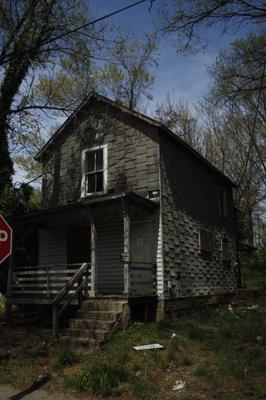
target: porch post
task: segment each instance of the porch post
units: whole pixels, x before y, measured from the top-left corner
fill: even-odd
[[[124,238],[124,251],[123,255],[124,267],[124,293],[127,297],[130,293],[130,217],[128,207],[123,213]]]
[[[95,219],[94,214],[91,219],[91,297],[95,297],[97,290],[97,273],[96,269],[97,265],[97,233],[95,223]]]

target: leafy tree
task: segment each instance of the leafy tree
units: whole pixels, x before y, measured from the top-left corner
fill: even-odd
[[[53,72],[60,57],[75,51],[76,45],[79,40],[79,31],[74,30],[89,19],[81,0],[34,0],[30,1],[14,0],[1,0],[0,5],[0,124],[1,128],[0,135],[0,195],[5,187],[11,185],[11,177],[13,173],[13,164],[10,156],[9,145],[9,135],[17,137],[18,142],[22,131],[27,126],[30,116],[29,112],[33,110],[44,110],[50,108],[45,104],[39,104],[33,103],[32,92],[32,86],[42,69]],[[81,34],[86,35],[86,40],[97,41],[97,33],[84,29]]]
[[[210,91],[204,103],[203,111],[207,117],[205,121],[205,146],[206,156],[237,183],[238,187],[235,197],[237,204],[243,212],[243,217],[245,236],[249,242],[253,242],[252,226],[256,215],[260,212],[261,206],[265,200],[265,133],[266,129],[265,108],[265,60],[262,55],[265,47],[265,36],[253,33],[235,42],[228,48],[221,52],[214,66],[209,69],[212,80]]]
[[[246,149],[248,157],[253,155],[252,162],[255,163],[262,177],[266,175],[265,152],[265,129],[266,125],[265,106],[266,96],[265,98],[266,80],[265,72],[266,64],[266,36],[262,34],[253,34],[248,35],[244,38],[233,43],[230,48],[221,51],[215,65],[210,68],[210,75],[212,79],[212,86],[208,98],[209,103],[217,109],[221,110],[219,114],[230,115],[241,124],[241,131],[245,133],[249,138],[249,148]]]
[[[142,100],[146,97],[151,100],[149,89],[152,87],[154,80],[151,69],[157,65],[157,60],[158,56],[155,36],[146,34],[145,37],[137,40],[133,36],[130,40],[121,34],[115,45],[108,48],[108,52],[111,62],[107,63],[95,74],[96,82],[96,86],[102,91],[116,100],[126,105],[131,109],[136,109],[140,107]]]
[[[178,51],[187,52],[198,51],[201,46],[204,42],[202,33],[204,28],[217,27],[223,32],[235,32],[240,28],[248,24],[255,29],[262,29],[266,19],[266,11],[265,2],[261,0],[208,0],[204,1],[198,0],[169,0],[164,6],[160,13],[164,31],[173,35]]]
[[[196,114],[192,112],[188,104],[182,101],[183,100],[176,101],[170,98],[169,94],[168,94],[165,102],[157,106],[155,110],[155,118],[177,134],[181,138],[194,148],[200,152],[202,148],[202,133],[199,124],[198,118]]]
[[[97,57],[97,62],[91,62],[91,53],[86,43],[79,43],[78,55],[72,54],[61,60],[58,70],[52,77],[45,75],[41,77],[39,82],[35,91],[35,95],[53,107],[67,111],[73,111],[77,106],[88,94],[91,90],[95,90],[116,100],[128,106],[129,108],[134,109],[138,107],[145,96],[150,98],[149,92],[154,80],[150,70],[156,65],[157,53],[157,49],[155,37],[151,35],[147,35],[143,38],[138,40],[133,37],[129,38],[120,32],[117,38],[113,41],[111,46],[103,46],[101,57]]]

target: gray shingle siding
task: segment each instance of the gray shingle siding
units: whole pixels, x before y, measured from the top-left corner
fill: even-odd
[[[86,111],[67,128],[60,139],[54,141],[52,149],[44,155],[43,162],[43,208],[48,208],[79,201],[81,194],[81,177],[82,173],[81,156],[82,150],[95,146],[107,143],[108,147],[107,186],[107,190],[116,192],[131,191],[146,197],[149,190],[159,189],[159,164],[158,160],[159,150],[157,129],[123,114],[108,106],[99,105]],[[91,127],[94,116],[102,116],[101,127],[95,129]]]
[[[235,263],[236,259],[235,226],[231,185],[192,153],[165,133],[159,133],[159,128],[135,118],[101,102],[96,102],[86,108],[71,121],[43,155],[43,208],[50,208],[77,202],[81,200],[82,150],[107,143],[107,192],[131,191],[146,197],[149,190],[160,188],[160,214],[154,216],[154,226],[156,241],[154,247],[157,263],[157,283],[159,297],[175,298],[223,293],[233,291],[236,287]],[[207,229],[213,234],[213,255],[208,259],[204,258],[199,251],[199,229]],[[225,266],[222,261],[221,242],[222,236],[229,239],[231,266]],[[219,215],[219,187],[226,188],[227,204],[227,219]]]
[[[233,291],[236,287],[236,280],[235,263],[236,259],[235,226],[231,186],[227,184],[205,165],[198,160],[179,144],[162,134],[160,141],[161,200],[164,266],[164,281],[166,290],[164,296],[181,297],[206,295]],[[213,234],[213,255],[208,259],[204,258],[199,252],[199,229],[207,229]],[[229,241],[231,260],[231,267],[225,266],[222,261],[221,244],[222,236],[228,237]],[[227,219],[219,215],[219,189],[222,185],[226,189],[228,209],[227,208]]]

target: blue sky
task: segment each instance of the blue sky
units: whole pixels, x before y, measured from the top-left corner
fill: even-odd
[[[152,92],[154,103],[164,100],[167,93],[174,94],[174,97],[181,98],[190,103],[198,102],[206,92],[208,88],[209,78],[207,72],[207,67],[215,62],[217,56],[220,50],[235,40],[243,35],[243,31],[239,31],[235,34],[221,34],[218,26],[211,29],[206,29],[202,32],[204,37],[209,43],[206,52],[192,57],[187,57],[177,56],[176,52],[169,38],[161,38],[159,45],[160,58],[158,67],[155,71],[155,83]],[[156,11],[157,7],[163,4],[163,0],[156,0],[153,5],[150,13],[149,10],[149,2],[141,4],[112,17],[112,23],[122,25],[131,25],[135,33],[142,34],[150,31],[154,29],[154,22],[156,19]],[[134,2],[134,0],[88,0],[93,16],[101,16]]]
[[[151,92],[154,100],[142,112],[150,113],[158,103],[162,103],[169,92],[171,98],[182,99],[190,104],[196,103],[207,93],[209,81],[207,67],[214,63],[218,55],[220,50],[238,38],[243,36],[244,31],[238,31],[235,35],[229,34],[221,34],[219,27],[217,26],[211,29],[206,29],[202,32],[204,37],[209,43],[208,47],[205,53],[200,53],[195,56],[182,57],[177,55],[172,43],[169,38],[161,37],[159,43],[159,51],[160,55],[158,68],[154,69],[155,82]],[[156,0],[152,8],[151,12],[149,12],[149,2],[141,4],[118,14],[107,21],[122,27],[130,26],[137,35],[141,36],[146,32],[154,31],[155,28],[154,23],[157,19],[157,6],[163,5],[163,0]],[[93,18],[99,17],[133,3],[136,0],[87,0]],[[17,170],[13,181],[20,182],[25,180],[23,172]]]

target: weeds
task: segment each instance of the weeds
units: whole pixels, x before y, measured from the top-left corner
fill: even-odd
[[[206,361],[203,363],[196,369],[195,374],[200,377],[207,377],[214,376],[215,372],[215,369],[213,365]]]
[[[104,396],[108,396],[113,394],[118,394],[119,390],[120,384],[127,381],[127,373],[124,368],[124,367],[118,364],[110,364],[104,357],[100,356],[95,357],[92,362],[88,371],[91,390],[93,394]]]
[[[264,353],[265,333],[266,329],[263,314],[258,311],[230,312],[226,310],[209,310],[205,309],[177,319],[171,323],[147,324],[139,323],[135,324],[125,331],[116,333],[109,342],[99,349],[92,351],[87,359],[80,360],[70,348],[55,345],[55,353],[52,365],[57,372],[54,376],[62,382],[62,377],[66,386],[77,392],[86,392],[98,397],[118,396],[122,398],[157,399],[166,399],[171,391],[173,379],[185,377],[186,385],[182,393],[182,399],[196,399],[204,393],[210,395],[214,399],[224,400],[233,399],[242,400],[263,393],[263,377],[265,373],[265,357]],[[20,360],[4,359],[0,363],[0,382],[10,383],[26,381],[36,376],[32,366],[36,364],[36,354],[23,348],[26,357],[25,368],[21,368]],[[144,344],[158,342],[164,346],[164,350],[134,351],[131,346]],[[171,340],[174,331],[177,335]]]
[[[146,400],[151,400],[157,397],[159,391],[158,386],[156,387],[157,386],[151,384],[149,379],[145,379],[138,377],[140,376],[132,375],[130,381],[131,382],[134,394],[140,397],[141,399]]]
[[[186,357],[182,360],[182,364],[185,366],[190,366],[194,363],[192,361],[189,357]]]
[[[62,368],[68,367],[72,365],[78,361],[78,357],[77,355],[72,348],[68,346],[64,346],[59,343],[55,345],[55,351],[56,355],[54,359],[52,364],[52,368],[55,370],[59,370]]]

